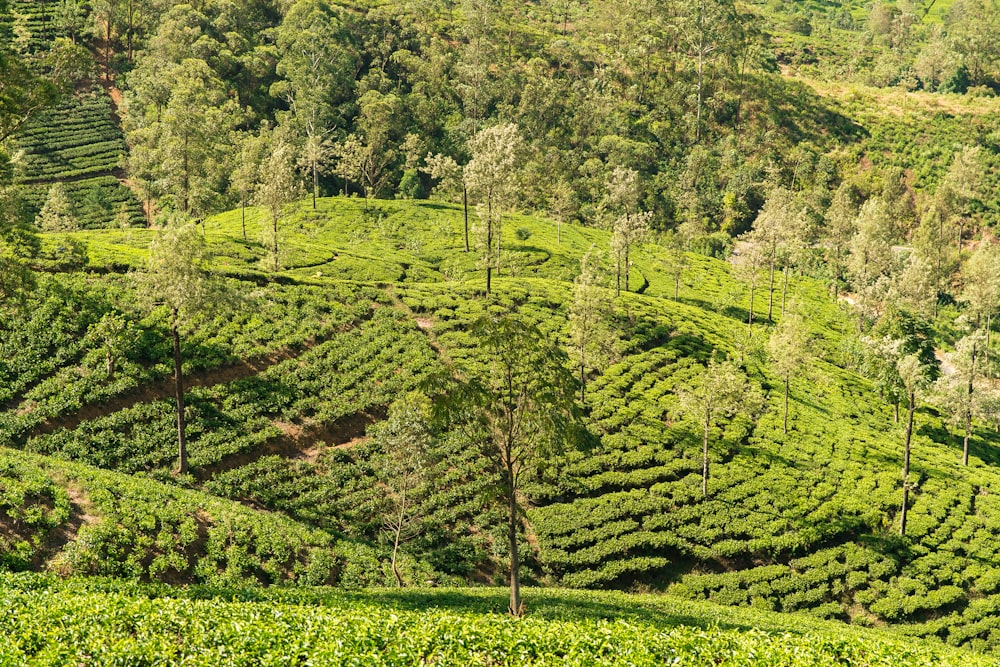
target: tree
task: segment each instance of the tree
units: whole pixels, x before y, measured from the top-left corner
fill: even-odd
[[[964,429],[962,465],[968,466],[969,446],[972,418],[978,411],[976,391],[980,385],[977,375],[977,361],[983,347],[985,336],[979,331],[974,331],[960,339],[953,353],[947,354],[946,361],[953,368],[953,372],[939,377],[933,389],[938,403],[950,417],[951,422],[960,426]]]
[[[985,339],[983,347],[984,359],[984,367],[987,377],[991,377],[990,350],[992,323],[993,316],[1000,307],[1000,247],[984,240],[966,262],[962,272],[963,286],[958,300],[963,302],[973,318],[985,331]]]
[[[580,396],[580,403],[586,403],[587,372],[598,369],[611,353],[613,338],[608,322],[612,312],[612,305],[603,288],[599,285],[600,277],[598,262],[592,249],[582,258],[580,274],[574,279],[573,296],[569,313],[570,339],[570,359],[579,370]]]
[[[138,95],[132,100],[136,107],[126,115],[127,137],[132,153],[146,154],[138,164],[143,170],[141,177],[156,184],[156,189],[164,194],[172,208],[199,220],[219,206],[230,174],[231,150],[229,139],[241,115],[236,102],[227,95],[227,88],[203,60],[187,59],[163,73],[170,81],[169,96],[161,113],[144,106],[148,101]]]
[[[470,191],[478,195],[485,210],[480,214],[484,224],[485,238],[486,294],[490,293],[493,266],[499,267],[503,212],[512,208],[517,190],[517,176],[522,163],[523,140],[517,126],[511,122],[485,128],[469,140],[469,147],[472,157],[464,171],[464,177]],[[496,254],[493,253],[493,241],[496,237]]]
[[[121,313],[109,312],[104,314],[100,320],[89,327],[87,337],[90,343],[99,349],[104,359],[106,372],[108,379],[114,378],[119,358],[123,357],[133,342],[133,338],[129,322]]]
[[[461,371],[468,379],[459,390],[451,393],[454,414],[464,419],[471,436],[481,444],[499,481],[499,494],[507,509],[507,532],[509,552],[510,614],[520,616],[523,612],[520,585],[520,564],[518,538],[521,501],[525,471],[545,463],[548,456],[578,441],[580,433],[573,402],[573,380],[566,366],[565,355],[544,343],[544,335],[512,314],[480,321],[473,328],[474,337],[479,343],[476,356],[466,361]]]
[[[862,205],[855,225],[856,230],[851,240],[847,265],[861,309],[859,323],[864,326],[866,318],[871,317],[876,312],[880,285],[893,274],[898,264],[892,249],[894,234],[893,223],[886,204],[881,198],[873,197]]]
[[[261,128],[260,133],[240,133],[235,135],[239,148],[239,155],[231,179],[231,187],[239,194],[241,213],[241,224],[243,240],[247,241],[246,222],[246,205],[253,200],[260,181],[261,166],[265,159],[267,144],[268,128]]]
[[[110,65],[112,42],[116,35],[115,31],[118,23],[118,14],[119,4],[118,0],[93,0],[91,4],[91,13],[94,23],[93,35],[103,43],[104,59],[104,73],[105,81],[110,81],[111,70]]]
[[[50,187],[47,198],[36,220],[39,227],[47,232],[58,232],[73,231],[79,229],[79,224],[73,212],[73,205],[69,198],[63,183],[57,182]]]
[[[749,290],[747,328],[752,328],[754,317],[754,302],[755,292],[760,280],[761,272],[769,261],[764,248],[755,244],[746,245],[743,251],[734,260],[733,272],[738,280],[747,284]]]
[[[381,522],[393,545],[391,567],[399,587],[405,586],[405,581],[397,563],[401,545],[419,532],[418,493],[425,482],[428,468],[428,451],[432,436],[429,427],[432,410],[430,400],[423,394],[414,392],[394,402],[390,407],[387,418],[374,426],[370,434],[374,442],[383,451],[381,481],[385,488],[386,509]]]
[[[560,180],[553,186],[549,202],[549,212],[555,219],[557,223],[557,243],[561,244],[561,228],[563,224],[568,223],[579,206],[576,193],[569,182],[565,180]]]
[[[617,167],[609,174],[604,204],[616,216],[612,224],[611,251],[616,263],[616,296],[620,295],[623,271],[625,280],[625,291],[629,291],[629,276],[631,263],[629,257],[631,247],[642,241],[648,232],[653,213],[638,210],[639,196],[638,173],[634,170]]]
[[[280,131],[274,131],[268,139],[269,154],[261,164],[255,196],[255,202],[269,211],[272,225],[265,235],[265,241],[269,246],[272,268],[275,272],[279,270],[279,222],[285,206],[297,198],[299,191],[299,185],[296,178],[294,164],[294,147],[281,135]]]
[[[331,150],[336,159],[336,169],[345,184],[342,193],[346,197],[349,193],[349,183],[353,180],[361,184],[361,173],[364,156],[364,147],[356,135],[350,133],[345,139],[335,144]]]
[[[203,238],[198,232],[195,223],[168,225],[150,244],[146,272],[139,277],[139,291],[148,306],[161,305],[167,310],[169,328],[173,346],[174,375],[178,452],[177,474],[187,473],[186,425],[184,410],[184,389],[182,372],[181,335],[195,320],[210,308],[219,307],[220,301],[208,269],[211,257]]]
[[[679,291],[681,279],[685,270],[688,266],[689,261],[680,234],[675,232],[665,235],[661,243],[663,248],[662,265],[665,273],[674,280],[674,293],[673,297],[675,301],[679,299]]]
[[[774,330],[769,340],[769,350],[774,368],[782,379],[784,388],[783,432],[788,434],[789,391],[790,379],[804,366],[808,358],[809,340],[807,329],[801,316],[793,310],[788,316],[783,317]]]
[[[328,153],[328,138],[335,125],[345,124],[343,106],[347,103],[354,86],[354,77],[358,64],[358,57],[334,9],[324,0],[299,0],[291,6],[277,31],[278,62],[277,73],[284,78],[272,86],[271,95],[285,100],[290,111],[281,118],[281,124],[291,130],[292,136],[303,137],[300,162],[311,175],[313,182],[313,209],[318,188],[318,177]]]
[[[772,191],[755,221],[751,232],[745,236],[745,240],[749,243],[758,245],[761,253],[765,259],[769,273],[768,292],[768,320],[772,320],[775,270],[779,266],[788,267],[791,262],[794,249],[800,245],[805,226],[805,208],[796,201],[795,194],[784,188],[779,187]],[[785,277],[787,283],[787,271]]]
[[[702,488],[703,496],[708,496],[709,466],[709,441],[711,429],[720,424],[723,420],[730,419],[741,412],[754,412],[756,397],[746,376],[730,360],[719,362],[712,359],[707,366],[696,376],[692,385],[678,390],[678,398],[682,411],[702,427]]]
[[[907,419],[904,437],[904,456],[902,476],[903,490],[903,497],[901,509],[900,536],[905,536],[909,493],[910,488],[908,478],[910,465],[911,443],[913,428],[913,420],[918,393],[926,387],[930,379],[929,368],[922,360],[918,353],[904,355],[897,363],[897,369],[907,400]]]
[[[964,232],[969,220],[970,205],[979,198],[983,186],[984,172],[981,156],[981,150],[979,146],[972,147],[966,146],[954,154],[952,162],[948,170],[935,193],[936,202],[945,218],[956,228],[956,247],[960,251]]]
[[[855,226],[859,211],[860,193],[854,185],[845,180],[838,188],[825,215],[826,226],[823,236],[827,264],[830,269],[834,302],[838,299],[840,282],[844,279],[845,267],[845,259],[848,247],[856,231]]]

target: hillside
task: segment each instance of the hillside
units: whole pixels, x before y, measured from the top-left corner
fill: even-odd
[[[1000,654],[1000,389],[995,319],[1000,313],[1000,0],[792,1],[474,2],[331,0],[0,1],[0,598],[18,611],[0,624],[18,643],[0,647],[0,663],[88,661],[107,636],[123,634],[106,659],[214,660],[231,648],[264,661],[289,651],[326,660],[507,664],[715,662],[733,664],[958,664]],[[494,586],[510,585],[509,621]],[[396,585],[411,591],[345,592]]]
[[[780,384],[765,349],[771,324],[756,325],[748,338],[746,291],[725,261],[688,254],[677,301],[658,245],[636,250],[630,291],[615,302],[616,360],[590,381],[585,423],[598,444],[548,462],[545,473],[530,482],[526,573],[535,581],[582,587],[655,587],[681,596],[872,624],[986,649],[993,648],[992,606],[1000,573],[994,543],[997,436],[984,425],[974,433],[971,468],[960,468],[960,445],[929,407],[917,414],[909,531],[898,537],[902,428],[869,381],[844,368],[856,326],[850,307],[833,303],[823,283],[801,275],[790,280],[789,297],[808,320],[813,342],[808,367],[792,383],[789,431],[783,434]],[[311,527],[376,545],[379,534],[379,448],[364,436],[367,424],[383,418],[393,400],[439,368],[474,351],[466,328],[486,308],[513,309],[536,324],[548,339],[568,346],[569,282],[584,251],[608,244],[607,232],[571,225],[561,227],[542,219],[518,216],[508,221],[510,255],[490,300],[482,299],[482,272],[462,249],[462,209],[438,204],[378,202],[377,214],[361,200],[321,199],[316,213],[303,201],[285,217],[282,235],[287,267],[275,274],[259,270],[267,249],[254,241],[243,243],[238,210],[206,221],[206,234],[218,268],[252,308],[205,319],[183,345],[189,389],[190,476],[179,481],[256,508],[266,508]],[[10,441],[29,451],[167,481],[176,457],[162,320],[132,311],[129,282],[113,273],[142,263],[149,232],[83,231],[72,236],[88,245],[89,272],[52,275],[5,351],[6,409],[0,421]],[[489,479],[483,460],[445,432],[435,439],[430,456],[444,467],[421,492],[422,533],[403,550],[431,578],[473,577],[502,582],[502,515],[482,502]],[[679,411],[676,393],[715,349],[741,360],[768,400],[753,423],[741,417],[712,434],[711,494],[701,497],[699,428]],[[59,563],[58,571],[210,583],[217,579],[189,547],[170,569],[135,545],[136,560],[124,570],[113,561],[62,558],[42,539],[26,546],[19,567]],[[89,349],[77,335],[108,312],[123,312],[134,332],[113,379],[106,378],[100,349]],[[43,477],[60,489],[85,471],[39,458]],[[133,529],[114,510],[98,507],[81,536],[113,524],[126,534]],[[75,511],[52,514],[40,532],[77,521],[87,504],[78,499]],[[256,238],[263,212],[249,210],[248,238]],[[767,294],[758,290],[754,309],[766,312]],[[199,512],[187,509],[175,520],[180,527]],[[49,236],[45,245],[65,243],[67,236]],[[146,529],[162,534],[158,518]],[[74,554],[73,537],[60,550]]]

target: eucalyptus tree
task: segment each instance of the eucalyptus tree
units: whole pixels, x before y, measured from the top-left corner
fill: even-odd
[[[289,110],[280,116],[279,121],[292,129],[294,135],[302,138],[302,163],[311,175],[314,185],[313,209],[315,205],[315,193],[318,188],[318,178],[324,163],[326,142],[335,128],[346,125],[347,103],[350,99],[360,64],[358,53],[351,37],[335,9],[325,0],[299,0],[290,6],[277,32],[278,63],[276,72],[283,78],[271,87],[271,94],[285,102]]]
[[[271,226],[265,229],[264,240],[269,249],[271,270],[276,272],[280,269],[279,238],[279,223],[285,207],[296,199],[300,191],[295,172],[295,149],[280,129],[267,134],[267,155],[259,166],[258,182],[254,196],[254,201],[269,212]]]
[[[464,180],[471,192],[479,198],[485,235],[484,263],[486,268],[486,293],[490,294],[493,266],[499,267],[503,214],[514,206],[518,192],[519,171],[523,162],[524,141],[517,126],[512,123],[504,123],[481,130],[469,140],[469,147],[472,157],[464,171]],[[496,253],[492,247],[496,238]]]
[[[449,406],[468,433],[469,441],[481,446],[498,481],[499,496],[506,506],[510,590],[509,613],[519,617],[523,612],[520,584],[520,561],[518,537],[523,511],[524,482],[528,469],[540,469],[552,454],[578,443],[583,436],[573,400],[573,378],[567,367],[565,354],[545,341],[545,337],[535,328],[513,314],[480,320],[471,330],[478,343],[473,355],[463,361],[460,371],[465,380],[449,392]]]
[[[197,319],[220,305],[219,293],[209,271],[211,256],[203,238],[193,223],[180,223],[163,228],[150,244],[146,270],[137,277],[140,296],[148,308],[160,306],[166,309],[173,351],[174,379],[178,453],[177,474],[184,474],[188,470],[184,402],[184,388],[182,370],[181,336]]]
[[[601,274],[598,260],[593,248],[581,259],[581,271],[574,280],[572,300],[569,311],[570,343],[569,349],[571,361],[578,369],[578,377],[580,388],[580,403],[586,403],[586,390],[588,373],[601,367],[613,352],[613,337],[610,325],[613,306],[604,289],[600,284]]]
[[[789,391],[791,378],[802,370],[809,357],[809,335],[803,318],[794,308],[780,320],[769,338],[768,347],[772,363],[782,380],[784,389],[783,432],[788,433]]]
[[[759,398],[744,373],[733,362],[711,359],[707,365],[694,379],[690,386],[681,388],[677,392],[681,410],[701,427],[702,435],[702,496],[708,496],[709,468],[709,449],[711,429],[741,413],[751,414],[756,411]]]

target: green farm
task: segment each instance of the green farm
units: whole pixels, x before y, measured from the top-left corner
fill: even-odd
[[[993,2],[761,2],[644,0],[613,9],[594,2],[347,1],[0,0],[0,606],[0,665],[980,665],[1000,658],[1000,352],[995,333],[999,305],[1000,7]]]

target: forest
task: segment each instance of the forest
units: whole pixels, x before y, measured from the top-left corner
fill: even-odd
[[[992,332],[1000,309],[1000,7],[995,0],[626,0],[614,4],[569,0],[0,0],[0,598],[12,612],[0,620],[0,664],[509,664],[990,664],[1000,651],[1000,355]]]

